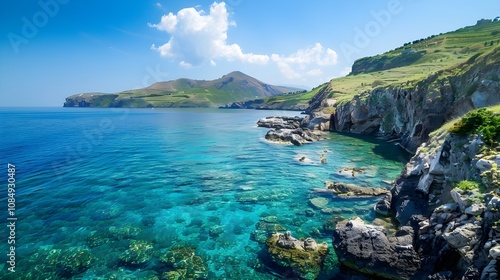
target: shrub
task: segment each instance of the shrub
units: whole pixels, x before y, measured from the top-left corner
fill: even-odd
[[[459,135],[464,136],[471,134],[482,134],[482,137],[485,143],[492,146],[496,137],[500,134],[500,116],[491,111],[484,108],[479,109],[475,110],[469,112],[451,128],[450,127],[450,132],[455,133]]]

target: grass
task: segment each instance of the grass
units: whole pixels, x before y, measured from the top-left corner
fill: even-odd
[[[333,91],[333,97],[339,105],[351,101],[356,95],[367,97],[369,92],[378,87],[388,88],[399,87],[413,91],[417,85],[432,75],[438,75],[438,80],[445,80],[452,76],[456,76],[465,71],[463,65],[470,64],[479,57],[491,52],[500,46],[500,21],[467,27],[452,32],[430,37],[424,40],[419,40],[383,54],[358,60],[352,68],[362,68],[367,71],[333,79],[329,83]],[[404,54],[421,53],[424,54],[415,60],[410,60],[406,64]],[[380,71],[370,71],[384,64],[389,67]],[[473,85],[464,91],[463,95],[474,89]],[[492,56],[490,60],[499,60],[498,56]],[[357,67],[357,64],[367,64],[362,67]]]

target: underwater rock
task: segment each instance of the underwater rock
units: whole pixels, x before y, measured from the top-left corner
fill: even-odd
[[[309,199],[309,203],[314,207],[317,209],[321,209],[325,208],[328,204],[329,202],[327,198],[321,197],[314,197],[316,198]]]
[[[171,247],[168,252],[160,257],[160,261],[166,265],[169,269],[169,271],[162,274],[162,279],[207,279],[208,275],[207,268],[205,262],[201,257],[197,255],[194,248],[188,246],[176,245]]]
[[[273,262],[283,267],[290,268],[295,275],[302,279],[316,279],[319,274],[329,250],[326,241],[318,245],[313,238],[308,238],[304,240],[299,240],[291,236],[290,232],[286,232],[285,234],[276,233],[271,235],[266,242],[269,254]]]
[[[29,261],[33,270],[26,272],[26,279],[51,279],[70,278],[86,271],[94,262],[96,258],[95,257],[88,248],[80,246],[78,247],[73,247],[66,249],[52,249],[44,247],[40,249],[30,257]]]
[[[382,188],[365,187],[359,186],[352,184],[348,184],[339,182],[325,181],[325,188],[329,191],[341,197],[347,198],[348,197],[361,197],[376,196],[388,193],[389,190]]]
[[[276,216],[264,216],[266,217],[262,217],[261,220],[268,223],[276,223],[278,219]]]
[[[148,241],[140,240],[132,240],[130,243],[129,248],[118,257],[124,263],[128,265],[141,265],[149,261],[153,256],[154,251],[152,243]]]
[[[210,237],[215,238],[219,237],[224,231],[224,228],[222,226],[216,225],[209,228],[209,233]]]

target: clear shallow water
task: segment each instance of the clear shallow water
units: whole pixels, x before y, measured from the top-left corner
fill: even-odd
[[[170,250],[181,246],[193,248],[196,255],[201,257],[211,279],[280,279],[269,271],[262,253],[263,245],[259,243],[272,229],[290,230],[296,238],[313,236],[317,241],[326,241],[331,247],[331,232],[324,229],[323,224],[333,216],[359,216],[368,221],[376,219],[372,207],[376,199],[358,199],[346,200],[328,196],[328,206],[335,213],[325,214],[309,205],[309,198],[319,197],[310,189],[323,187],[325,179],[378,187],[387,186],[382,181],[392,181],[401,171],[405,158],[394,145],[372,140],[331,133],[330,139],[299,147],[269,143],[263,139],[267,129],[255,126],[258,119],[269,115],[295,115],[297,112],[199,109],[84,109],[80,108],[0,109],[0,157],[3,167],[8,163],[16,164],[16,274],[8,273],[6,264],[7,242],[1,243],[1,279],[15,279],[29,273],[36,278],[43,273],[70,276],[76,274],[78,279],[139,278],[147,279],[172,269],[159,260]],[[132,242],[138,241],[149,244],[147,261],[139,265],[126,264],[123,259]],[[332,251],[329,266],[322,277],[327,278],[340,273],[335,266],[335,257]],[[89,254],[94,256],[87,266],[71,261],[78,253],[84,261]],[[353,176],[340,170],[354,167],[363,168],[366,172]],[[60,270],[61,263],[71,267],[77,267],[76,271]],[[7,181],[7,167],[0,174],[3,183]],[[8,231],[2,230],[0,240],[7,240]],[[1,211],[1,221],[7,221],[7,211]],[[0,202],[7,208],[6,191]],[[327,164],[320,163],[322,153],[327,158]],[[314,216],[304,214],[309,209],[314,209]],[[273,220],[271,226],[261,219]],[[309,159],[305,162],[298,161],[303,156]]]

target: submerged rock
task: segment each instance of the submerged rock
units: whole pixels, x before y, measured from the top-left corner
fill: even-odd
[[[149,261],[153,256],[153,244],[148,241],[138,240],[131,241],[128,249],[119,256],[119,259],[124,263],[128,265],[141,265]]]
[[[289,267],[295,275],[302,279],[316,279],[320,272],[329,250],[326,242],[319,244],[312,238],[308,238],[301,240],[292,237],[290,232],[286,232],[285,234],[275,233],[268,238],[266,242],[269,254],[273,262],[283,267]]]
[[[73,247],[66,249],[52,249],[48,247],[43,247],[30,257],[29,262],[31,265],[31,270],[25,273],[26,279],[52,279],[71,278],[84,272],[95,262],[96,258],[88,248],[79,246],[80,247]]]
[[[342,197],[359,197],[372,196],[376,196],[389,193],[389,190],[382,188],[364,187],[351,184],[346,184],[346,183],[326,181],[325,184],[325,188],[329,191]]]
[[[329,201],[327,198],[321,197],[314,197],[316,198],[309,199],[309,201],[310,205],[317,209],[321,209],[326,208],[327,204],[328,206]]]
[[[168,252],[160,257],[160,261],[166,265],[169,269],[169,271],[163,273],[161,279],[207,279],[208,275],[207,267],[204,260],[199,256],[196,253],[194,248],[187,246],[177,245],[170,248]]]
[[[403,227],[393,236],[386,235],[383,228],[378,226],[366,225],[359,217],[354,219],[337,224],[333,242],[336,251],[340,262],[344,265],[360,272],[377,277],[391,279],[412,278],[420,267],[420,259],[417,253],[412,246],[413,236],[413,230],[409,227]]]

